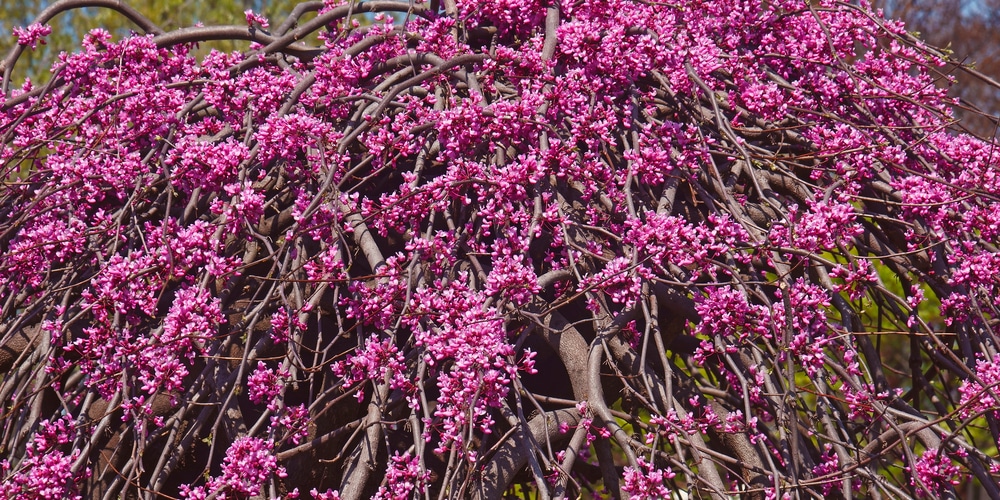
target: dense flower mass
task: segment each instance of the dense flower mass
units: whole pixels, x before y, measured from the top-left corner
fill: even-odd
[[[276,464],[276,460],[271,451],[271,445],[258,438],[243,437],[236,440],[227,451],[220,476],[210,478],[205,485],[194,488],[181,486],[181,497],[193,500],[204,500],[208,498],[242,498],[259,495],[263,486],[272,475],[283,477],[287,475],[284,469]]]
[[[4,498],[22,500],[41,498],[63,498],[77,500],[83,498],[79,491],[79,484],[90,472],[89,468],[76,472],[73,465],[80,457],[79,450],[67,451],[67,445],[77,433],[72,421],[68,416],[52,421],[42,421],[26,447],[24,456],[15,469],[9,460],[0,461],[0,466],[5,478],[0,485],[0,493]]]
[[[664,470],[657,469],[654,465],[647,462],[641,458],[637,458],[637,468],[626,467],[624,473],[624,482],[623,489],[629,496],[629,500],[639,500],[655,498],[666,498],[670,497],[670,491],[663,484],[665,480],[671,479],[676,476],[669,467]]]
[[[168,33],[117,3],[146,33],[118,39],[99,29],[59,56],[45,85],[13,88],[7,70],[51,32],[50,17],[91,3],[65,0],[16,33],[19,45],[4,62],[0,134],[0,489],[5,498],[132,498],[158,493],[175,498],[411,498],[592,497],[612,498],[850,496],[887,498],[955,495],[954,485],[974,480],[989,496],[1000,497],[1000,335],[1000,152],[993,141],[956,132],[943,56],[867,5],[829,0],[577,0],[381,0],[305,2],[282,21],[249,10],[231,26],[197,26]],[[249,41],[246,50],[224,53],[207,46],[218,38]]]

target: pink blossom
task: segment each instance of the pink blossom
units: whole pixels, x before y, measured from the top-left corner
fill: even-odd
[[[691,487],[711,460],[740,475],[727,447],[698,450],[698,435],[745,435],[780,473],[764,496],[789,495],[789,470],[824,478],[801,482],[803,495],[832,494],[847,472],[939,491],[967,475],[961,452],[920,448],[844,465],[828,446],[831,417],[838,439],[863,447],[901,417],[885,407],[907,404],[935,419],[963,418],[972,429],[999,416],[1000,365],[992,353],[1000,278],[1000,178],[994,141],[957,132],[941,59],[867,4],[831,0],[601,1],[481,0],[382,2],[323,1],[315,23],[304,18],[276,43],[266,42],[269,19],[248,9],[240,33],[256,37],[249,51],[196,50],[197,43],[173,44],[173,34],[124,37],[96,29],[54,63],[59,75],[44,90],[27,83],[0,110],[0,172],[0,336],[3,364],[1,430],[9,438],[0,497],[92,497],[94,485],[120,487],[111,496],[187,481],[203,467],[204,477],[181,488],[185,498],[242,498],[276,492],[335,500],[337,467],[374,465],[363,491],[387,499],[468,494],[522,437],[554,412],[572,412],[579,423],[558,420],[559,439],[531,441],[547,481],[568,480],[569,495],[602,487],[579,470],[557,469],[551,459],[594,468],[590,445],[629,446],[598,413],[604,407],[633,414],[628,431],[655,449],[624,470],[624,489],[631,498],[670,497],[674,474],[661,454],[684,458],[677,485]],[[912,368],[936,364],[937,374],[900,402],[903,364],[873,358],[866,331],[906,324]],[[302,457],[316,453],[317,480],[286,477],[277,457]],[[139,460],[169,439],[212,451],[178,450],[166,467]],[[20,46],[35,48],[52,29],[37,24],[15,30]],[[792,424],[808,450],[793,458],[778,446]],[[950,450],[973,449],[981,441],[975,432],[943,436]],[[567,457],[565,443],[575,427],[586,443],[577,457]],[[924,331],[939,311],[949,332]],[[355,463],[362,445],[382,464]],[[603,402],[581,383],[587,381],[605,386]],[[824,416],[789,420],[787,410]],[[909,477],[882,471],[909,465]],[[949,396],[947,381],[959,381],[956,398]]]
[[[609,261],[602,271],[582,281],[579,287],[581,291],[592,287],[607,293],[613,302],[631,307],[637,302],[641,288],[641,281],[632,265],[631,260],[625,257],[619,257]]]
[[[258,361],[257,368],[248,378],[247,383],[248,391],[251,401],[258,404],[266,401],[268,409],[276,411],[278,407],[278,398],[284,387],[284,379],[291,377],[290,373],[283,371],[276,371],[270,368],[262,361]]]
[[[911,474],[910,485],[917,487],[918,495],[922,497],[928,496],[928,492],[918,486],[922,484],[929,492],[931,496],[940,494],[947,488],[961,484],[961,480],[957,477],[960,469],[947,455],[936,449],[929,449],[922,454],[911,467],[906,468]]]
[[[255,13],[251,10],[245,10],[244,13],[248,26],[253,27],[256,22],[260,27],[265,29],[269,27],[269,23],[266,17]]]
[[[372,500],[407,500],[413,497],[414,493],[423,493],[430,476],[430,471],[424,469],[418,458],[407,452],[401,455],[397,453],[390,459],[389,469],[386,474],[387,486],[380,487]]]
[[[997,395],[1000,390],[1000,363],[995,359],[991,360],[979,359],[976,364],[976,375],[978,380],[969,380],[963,381],[958,390],[961,395],[959,414],[963,419],[985,412],[1000,412],[1000,402]]]
[[[240,437],[227,450],[220,476],[209,478],[205,485],[192,488],[188,485],[181,486],[181,496],[194,500],[205,500],[211,495],[223,495],[227,494],[252,496],[260,494],[262,488],[272,476],[282,477],[286,475],[285,469],[277,465],[277,461],[272,452],[272,443],[254,437]]]
[[[641,500],[653,498],[670,498],[670,490],[664,482],[676,476],[670,468],[660,469],[640,456],[637,460],[638,467],[627,466],[624,470],[624,483],[622,487],[625,492],[629,494],[629,500]]]
[[[338,491],[329,489],[325,492],[320,492],[314,488],[310,492],[314,500],[340,500],[340,496]]]
[[[35,49],[38,43],[45,44],[44,37],[52,33],[52,27],[44,24],[30,24],[27,28],[15,27],[13,30],[14,35],[18,37],[18,44],[22,46],[30,46],[31,49]]]
[[[296,405],[298,406],[287,407],[277,415],[273,415],[270,419],[271,423],[270,427],[276,431],[286,433],[290,442],[294,445],[299,445],[308,433],[309,413],[305,405]]]
[[[0,471],[3,475],[3,480],[0,484],[0,495],[11,500],[32,500],[40,498],[63,498],[80,500],[79,485],[90,473],[89,468],[82,474],[73,470],[73,465],[79,457],[79,449],[66,453],[66,445],[76,436],[77,430],[71,418],[67,416],[60,419],[41,422],[40,427],[26,447],[24,458],[18,463],[12,464],[5,460],[0,463]]]
[[[832,450],[832,445],[828,444],[824,446],[824,452],[819,463],[811,470],[814,475],[819,477],[833,475],[840,472],[839,458]],[[839,487],[842,482],[841,480],[829,480],[822,485],[822,491],[824,495],[829,495]]]

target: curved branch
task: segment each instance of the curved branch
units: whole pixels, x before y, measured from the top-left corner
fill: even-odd
[[[252,27],[235,25],[228,26],[200,26],[181,28],[168,33],[160,34],[152,39],[159,48],[165,48],[177,45],[215,40],[244,40],[264,44],[273,44],[278,38],[263,31]],[[299,43],[292,43],[282,47],[279,51],[299,58],[304,61],[308,61],[322,53],[326,50],[318,47],[312,47]]]
[[[516,474],[525,468],[528,462],[528,454],[535,453],[534,449],[521,446],[522,441],[535,443],[550,442],[554,444],[562,444],[571,436],[560,432],[560,425],[577,426],[582,418],[576,409],[562,409],[544,413],[531,419],[526,430],[523,425],[518,425],[511,439],[507,439],[504,444],[483,467],[471,491],[471,498],[478,500],[499,500]]]

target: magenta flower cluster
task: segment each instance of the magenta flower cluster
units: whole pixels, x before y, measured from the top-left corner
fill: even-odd
[[[246,437],[237,439],[228,449],[223,463],[221,475],[209,478],[206,484],[193,488],[181,486],[181,497],[193,500],[204,500],[211,497],[222,500],[229,498],[244,498],[261,494],[263,485],[273,476],[284,477],[288,474],[283,467],[278,466],[272,450],[272,444],[259,438]]]
[[[622,488],[629,496],[629,500],[639,500],[657,498],[671,498],[670,491],[663,482],[676,476],[669,467],[662,469],[640,457],[637,462],[637,467],[626,467],[624,471],[624,483]]]
[[[44,36],[51,34],[52,30],[51,26],[36,23],[28,26],[27,28],[15,27],[13,33],[18,39],[18,45],[27,46],[34,50],[39,43],[45,44]]]
[[[76,465],[80,454],[79,450],[67,451],[67,446],[77,434],[77,427],[72,420],[67,416],[56,420],[43,421],[27,445],[23,459],[16,467],[6,460],[0,461],[0,467],[5,479],[0,485],[0,495],[11,500],[31,500],[43,498],[60,498],[76,500],[83,498],[79,493],[79,485],[90,473],[89,469],[79,469]]]

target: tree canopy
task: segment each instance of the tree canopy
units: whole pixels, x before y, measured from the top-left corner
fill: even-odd
[[[18,45],[2,62],[4,100],[0,115],[0,494],[6,498],[635,498],[902,498],[957,497],[960,483],[1000,498],[998,312],[1000,291],[1000,172],[995,142],[958,130],[946,57],[867,4],[825,0],[576,0],[311,1],[299,4],[282,20],[247,10],[236,24],[165,28],[116,0],[61,0],[16,33]],[[97,28],[59,56],[44,84],[11,85],[14,68],[53,31],[48,22],[86,8],[112,9],[140,31],[119,39]],[[215,39],[249,42],[246,50],[198,52],[198,45]]]

